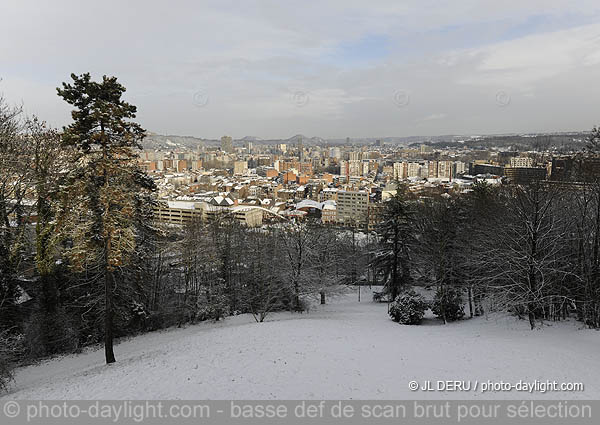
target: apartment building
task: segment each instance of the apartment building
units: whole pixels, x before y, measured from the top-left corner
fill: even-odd
[[[234,164],[234,174],[237,175],[241,175],[245,174],[248,170],[248,162],[246,161],[235,161]]]
[[[337,200],[337,194],[339,190],[336,188],[324,188],[323,190],[319,192],[319,194],[318,198],[319,202],[322,202],[330,200]]]
[[[404,179],[408,177],[408,170],[407,163],[405,162],[397,162],[393,164],[393,177],[395,180],[399,180]]]
[[[337,198],[337,221],[342,224],[351,225],[359,225],[367,220],[369,203],[369,193],[363,190],[357,191],[343,191],[338,191]]]
[[[510,160],[510,166],[514,168],[529,168],[533,167],[533,159],[529,157],[512,157]]]
[[[324,204],[321,214],[321,220],[323,224],[331,224],[336,222],[337,216],[337,209],[335,205],[331,204],[326,204],[325,206]]]
[[[453,168],[453,164],[452,161],[439,161],[437,162],[438,166],[438,178],[450,179],[453,177],[452,172]]]
[[[182,225],[190,222],[194,220],[206,220],[217,219],[225,215],[232,216],[242,224],[251,227],[261,226],[263,221],[263,212],[259,209],[241,206],[233,207],[226,207],[211,205],[205,202],[169,201],[165,202],[160,202],[154,209],[154,216],[157,221],[172,224]]]

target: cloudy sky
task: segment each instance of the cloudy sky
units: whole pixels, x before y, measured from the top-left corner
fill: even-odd
[[[585,130],[600,123],[600,3],[596,0],[561,1],[549,0],[456,0],[444,2],[426,0],[240,1],[111,1],[50,1],[4,0],[0,1],[0,92],[9,103],[20,104],[56,127],[69,121],[69,107],[57,97],[55,88],[72,73],[91,72],[95,78],[114,74],[127,88],[126,98],[138,106],[138,119],[145,128],[153,132],[215,138],[225,134],[266,138],[288,137],[297,133],[327,137],[360,137]]]

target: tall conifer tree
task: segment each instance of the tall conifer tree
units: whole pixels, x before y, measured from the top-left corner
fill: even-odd
[[[113,341],[115,313],[115,294],[117,287],[117,278],[128,264],[135,249],[136,213],[140,193],[153,190],[153,183],[138,167],[136,149],[146,133],[140,125],[132,121],[136,116],[136,107],[121,99],[126,88],[113,77],[104,76],[100,82],[92,81],[89,72],[80,76],[72,74],[73,83],[63,83],[63,87],[57,89],[59,96],[76,108],[72,112],[73,123],[64,129],[63,142],[77,150],[77,162],[72,180],[68,187],[70,204],[76,206],[64,212],[71,218],[65,222],[72,244],[70,259],[74,268],[95,276],[94,281],[103,286],[104,343],[106,363],[114,363]]]

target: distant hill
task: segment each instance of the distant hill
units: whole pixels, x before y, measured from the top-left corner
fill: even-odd
[[[197,149],[205,144],[206,140],[190,136],[166,135],[160,135],[152,133],[149,133],[142,142],[142,148],[150,150],[186,149]]]
[[[489,149],[493,147],[503,149],[509,149],[521,151],[532,150],[550,150],[565,151],[580,150],[584,145],[589,132],[566,132],[564,133],[515,134],[487,135],[452,135],[430,136],[382,137],[350,138],[349,143],[355,145],[372,145],[379,139],[383,144],[416,147],[422,144],[430,145],[441,148],[466,147],[473,149]],[[216,146],[220,145],[220,139],[209,139],[190,136],[168,135],[161,135],[149,132],[142,144],[144,149],[163,150],[172,150],[179,149],[194,150],[204,146]],[[341,145],[347,143],[347,139],[325,139],[317,136],[309,137],[302,134],[297,134],[288,138],[276,139],[264,139],[254,136],[247,136],[233,140],[234,146],[243,146],[246,142],[251,142],[257,145],[266,145],[281,144],[296,145],[301,138],[303,146],[316,145]]]
[[[586,140],[590,132],[572,132],[570,133],[525,134],[499,135],[493,135],[464,138],[466,137],[454,136],[448,140],[434,141],[424,143],[439,148],[466,147],[473,149],[486,149],[497,148],[506,150],[521,151],[535,150],[536,151],[551,150],[569,152],[583,149],[586,144]],[[414,143],[409,146],[416,147],[422,143]]]
[[[191,136],[167,135],[161,135],[153,133],[148,133],[142,144],[144,149],[164,150],[173,149],[196,149],[199,147],[207,145],[220,145],[220,139],[211,139],[199,138]],[[297,144],[300,137],[304,145],[311,145],[328,143],[325,139],[318,137],[309,137],[299,134],[285,139],[262,139],[255,136],[245,136],[242,138],[233,140],[234,145],[242,146],[247,142],[251,142],[255,144]]]

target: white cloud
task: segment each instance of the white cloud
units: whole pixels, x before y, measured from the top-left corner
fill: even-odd
[[[265,1],[128,1],[81,2],[73,0],[38,2],[2,0],[0,91],[12,102],[23,101],[28,109],[58,126],[69,120],[68,107],[56,96],[55,87],[72,73],[90,71],[97,77],[105,73],[115,75],[128,87],[127,98],[138,105],[140,121],[148,130],[216,137],[227,132],[239,136],[284,137],[297,132],[317,134],[328,137],[429,133],[551,130],[559,128],[590,128],[596,111],[581,100],[581,93],[589,93],[590,99],[598,91],[596,79],[600,65],[600,25],[588,23],[600,14],[598,1],[541,0],[490,2],[459,0],[442,4],[434,0],[382,1],[342,0],[297,2]],[[372,35],[388,42],[390,54],[367,61],[349,60],[372,52],[352,50],[352,46]],[[510,106],[499,111],[494,97],[500,89],[511,94]],[[399,89],[410,93],[410,104],[398,109],[392,98]],[[211,99],[204,108],[194,106],[193,95],[202,88]],[[299,107],[292,96],[298,91],[307,92],[308,102]],[[531,19],[550,23],[530,28]],[[580,105],[558,111],[559,104]],[[452,111],[452,121],[445,116],[438,111]]]

